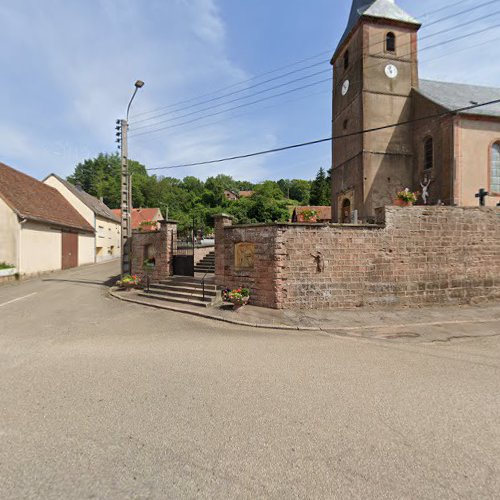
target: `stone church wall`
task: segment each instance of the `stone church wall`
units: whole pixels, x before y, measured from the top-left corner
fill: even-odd
[[[218,250],[224,253],[215,258],[223,259],[224,267],[217,267],[217,281],[227,287],[247,286],[252,289],[251,303],[262,307],[314,309],[351,308],[365,306],[413,306],[477,303],[500,299],[500,208],[415,207],[407,208],[387,207],[378,212],[380,225],[349,226],[310,224],[294,224],[239,226],[225,226],[223,242],[219,236]],[[246,253],[238,255],[242,247]]]

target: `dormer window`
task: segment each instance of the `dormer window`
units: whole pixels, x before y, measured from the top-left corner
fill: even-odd
[[[349,52],[347,49],[344,54],[344,70],[347,70],[349,66]]]
[[[396,38],[394,33],[393,32],[389,32],[386,36],[386,51],[389,52],[395,52],[396,50]]]

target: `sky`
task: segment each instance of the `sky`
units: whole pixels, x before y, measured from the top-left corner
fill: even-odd
[[[152,169],[248,153],[331,136],[331,76],[329,60],[345,28],[352,0],[45,0],[0,0],[0,63],[3,71],[0,81],[0,161],[39,179],[53,172],[63,176],[70,175],[79,162],[103,152],[116,153],[115,119],[123,118],[137,78],[146,82],[131,106],[129,156]],[[420,48],[420,77],[500,87],[500,68],[497,55],[500,38],[500,1],[474,0],[397,0],[397,4],[422,22]],[[320,167],[329,168],[332,160],[329,143],[300,149],[208,166],[161,170],[156,174],[181,178],[189,174],[202,178],[221,173],[252,182],[284,178],[314,178]],[[450,42],[478,30],[483,32]]]

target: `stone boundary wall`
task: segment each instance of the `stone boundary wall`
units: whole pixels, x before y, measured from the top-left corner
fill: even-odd
[[[167,278],[173,274],[173,258],[177,243],[177,223],[174,221],[160,221],[160,231],[152,231],[146,232],[138,231],[134,231],[131,242],[131,253],[132,265],[131,274],[139,276],[142,280],[146,275],[143,266],[146,255],[145,255],[148,245],[155,259],[155,268],[151,275],[151,281],[159,281]]]
[[[477,303],[500,299],[500,208],[419,207],[387,207],[378,212],[379,226],[358,225],[291,224],[242,226],[226,226],[218,229],[224,233],[223,241],[217,245],[223,252],[223,275],[219,266],[216,270],[217,283],[227,287],[247,286],[252,289],[251,304],[265,307],[314,309],[351,308],[365,306],[414,306]],[[242,242],[253,244],[254,264],[252,269],[237,269],[235,265],[235,245]],[[316,258],[320,251],[321,259]]]

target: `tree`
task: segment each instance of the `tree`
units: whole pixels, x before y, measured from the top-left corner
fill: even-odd
[[[330,199],[330,190],[324,169],[321,167],[314,181],[312,182],[310,198],[310,204],[313,206],[326,206],[331,204]]]

